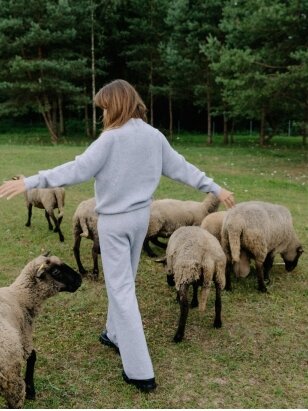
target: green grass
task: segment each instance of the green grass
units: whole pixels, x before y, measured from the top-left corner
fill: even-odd
[[[167,286],[163,267],[142,254],[137,281],[137,291],[147,339],[156,374],[158,388],[156,394],[144,395],[122,382],[120,357],[111,350],[98,344],[98,336],[105,323],[107,303],[105,287],[101,273],[99,284],[87,279],[75,294],[60,294],[47,301],[36,323],[34,338],[38,356],[36,372],[37,401],[24,403],[26,408],[271,408],[308,408],[307,385],[307,320],[308,212],[308,177],[307,152],[299,145],[289,144],[270,147],[263,149],[252,143],[242,144],[241,140],[234,146],[224,147],[220,144],[208,148],[199,138],[190,145],[187,138],[175,141],[176,147],[187,159],[203,169],[219,183],[235,192],[237,202],[256,199],[280,203],[288,207],[292,213],[296,230],[305,250],[297,268],[291,273],[286,273],[282,265],[274,265],[268,295],[259,294],[256,288],[256,280],[253,276],[235,281],[233,293],[223,292],[223,328],[218,330],[212,328],[214,313],[214,292],[211,293],[206,313],[201,315],[196,309],[189,312],[185,338],[181,344],[173,344],[172,337],[175,332],[180,310],[175,300],[175,290]],[[25,228],[26,210],[22,197],[1,201],[0,260],[0,287],[11,283],[26,263],[43,251],[49,250],[76,268],[72,250],[71,218],[79,202],[93,195],[93,181],[84,184],[67,188],[65,214],[62,226],[66,241],[60,244],[57,234],[49,232],[42,210],[33,209],[32,228]],[[46,145],[7,145],[0,135],[0,180],[22,173],[28,176],[40,169],[50,168],[71,159],[83,151],[83,147],[63,144],[55,147]],[[191,188],[163,178],[154,197],[202,200],[203,194]],[[83,240],[81,254],[85,267],[92,267],[90,241]],[[0,398],[0,406],[4,407],[4,403]],[[275,262],[282,262],[278,256]]]

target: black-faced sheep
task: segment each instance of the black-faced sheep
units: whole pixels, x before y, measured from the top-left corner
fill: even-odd
[[[151,242],[165,249],[167,245],[159,241],[157,237],[169,238],[174,231],[180,227],[185,226],[199,226],[206,215],[215,211],[218,209],[220,202],[216,196],[210,193],[205,198],[203,202],[191,201],[185,201],[173,199],[168,199],[154,200],[151,205],[149,226],[143,247],[144,251],[151,257],[155,257],[156,255],[150,247],[149,242]]]
[[[35,391],[33,374],[36,358],[36,354],[33,348],[32,331],[33,322],[44,300],[62,291],[75,292],[81,284],[81,276],[55,256],[39,256],[27,264],[13,283],[7,287],[0,288],[0,393],[6,400],[9,408],[22,408],[25,399],[35,399]],[[26,360],[26,368],[25,381],[22,376],[22,369]]]
[[[174,342],[179,342],[183,340],[188,313],[188,289],[190,285],[194,286],[196,291],[199,285],[201,286],[200,311],[205,311],[206,303],[210,288],[211,282],[214,281],[216,291],[214,328],[220,328],[222,324],[221,317],[221,291],[225,286],[225,279],[226,257],[217,239],[201,227],[191,226],[178,228],[171,236],[169,240],[166,252],[167,274],[174,281],[178,296],[180,307],[180,316],[178,328],[174,337]],[[198,305],[195,294],[193,305]],[[172,280],[168,283],[172,284]]]
[[[222,231],[222,246],[227,256],[228,260],[237,263],[239,262],[241,249],[245,250],[249,257],[255,260],[258,282],[258,288],[262,293],[267,291],[264,281],[264,279],[269,280],[269,273],[272,267],[275,255],[280,254],[284,261],[286,270],[291,271],[296,267],[299,258],[303,251],[302,247],[294,230],[291,214],[287,208],[280,205],[259,201],[250,201],[237,204],[236,206],[229,210],[224,220]]]
[[[28,211],[28,217],[27,221],[25,225],[29,228],[31,226],[32,208],[34,207],[45,210],[45,216],[47,220],[49,230],[53,230],[59,234],[59,238],[62,243],[64,241],[64,237],[60,227],[63,218],[64,210],[65,196],[65,192],[64,188],[60,187],[54,188],[32,189],[25,192],[25,196],[26,204]],[[24,177],[20,175],[12,178],[15,179],[19,179]],[[56,217],[54,211],[56,209],[58,209],[58,217]],[[52,220],[54,224],[54,229],[51,221]]]
[[[96,203],[94,198],[92,198],[81,202],[78,206],[74,214],[73,219],[73,229],[74,243],[73,250],[74,254],[78,267],[79,272],[83,275],[87,272],[83,266],[81,262],[80,255],[80,250],[81,238],[87,238],[93,241],[92,251],[93,265],[93,273],[94,279],[97,279],[99,274],[98,261],[98,254],[100,254],[100,249],[98,233],[97,228],[97,224],[98,216],[95,210]]]
[[[233,271],[236,277],[240,277],[242,278],[247,277],[250,272],[250,258],[245,250],[241,249],[240,253],[240,257],[239,261],[232,264],[232,261],[227,261],[226,276],[226,285],[225,289],[229,291],[231,290],[231,271]],[[227,211],[219,211],[210,214],[205,217],[201,223],[201,227],[205,229],[217,238],[221,244],[221,232],[224,220],[227,214]]]

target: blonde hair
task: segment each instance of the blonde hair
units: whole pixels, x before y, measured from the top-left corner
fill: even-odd
[[[104,129],[118,128],[127,122],[130,118],[140,118],[145,121],[147,121],[147,117],[146,115],[147,109],[144,103],[135,88],[126,81],[124,80],[118,79],[107,84],[98,91],[94,98],[95,105],[103,110],[105,109],[103,120]]]

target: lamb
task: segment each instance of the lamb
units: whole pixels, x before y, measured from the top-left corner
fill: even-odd
[[[57,257],[44,255],[35,258],[26,265],[16,279],[10,286],[0,288],[0,393],[5,399],[9,408],[23,408],[25,398],[34,400],[36,395],[34,384],[34,369],[36,358],[36,353],[33,347],[32,332],[33,322],[39,311],[44,300],[60,292],[74,292],[81,286],[81,276]],[[25,381],[21,375],[24,361],[26,361]]]
[[[80,274],[84,275],[87,272],[83,266],[80,259],[80,246],[82,237],[91,239],[93,242],[92,252],[93,264],[93,273],[94,279],[98,279],[99,270],[98,265],[98,254],[100,254],[99,237],[98,238],[97,224],[98,216],[95,210],[96,203],[94,197],[89,199],[81,202],[78,206],[74,214],[73,219],[73,229],[74,243],[73,250]]]
[[[224,220],[222,230],[222,246],[227,256],[228,260],[233,262],[238,263],[240,259],[240,250],[244,249],[249,256],[255,260],[259,291],[264,292],[268,291],[263,280],[269,280],[269,273],[272,267],[275,255],[280,254],[284,261],[286,270],[290,272],[296,267],[303,250],[294,229],[291,214],[285,206],[259,201],[249,201],[237,204],[234,208],[229,210]]]
[[[180,305],[180,315],[179,324],[174,338],[174,342],[179,342],[183,340],[188,313],[188,288],[192,284],[194,288],[193,306],[198,304],[196,292],[199,285],[201,289],[200,311],[205,311],[206,303],[210,288],[211,281],[214,281],[216,291],[214,327],[219,329],[222,325],[221,316],[221,291],[225,286],[225,279],[226,257],[217,239],[203,228],[195,226],[189,227],[181,227],[172,234],[169,240],[166,252],[167,274],[171,280],[174,280],[176,289],[178,292],[178,298]]]
[[[246,251],[241,248],[239,262],[235,262],[232,266],[231,262],[227,262],[227,266],[226,273],[227,271],[226,281],[226,285],[225,289],[229,291],[231,290],[231,280],[230,276],[231,274],[231,270],[230,263],[236,277],[240,277],[242,278],[247,277],[250,272],[250,259]],[[221,233],[223,222],[227,214],[227,211],[220,211],[209,214],[205,217],[200,226],[208,231],[217,238],[221,244]]]
[[[220,202],[216,196],[212,194],[208,194],[202,202],[192,201],[185,201],[173,199],[168,199],[154,200],[151,205],[150,214],[150,219],[148,229],[143,247],[144,251],[151,257],[155,257],[156,255],[150,247],[149,242],[151,242],[165,249],[167,245],[159,241],[157,237],[169,238],[175,230],[182,226],[199,226],[205,216],[217,210]]]
[[[64,238],[63,234],[61,231],[60,226],[63,218],[64,210],[65,196],[65,192],[64,188],[60,187],[55,188],[35,189],[29,190],[25,192],[25,196],[26,204],[28,211],[28,219],[25,225],[29,228],[31,226],[32,208],[33,206],[45,210],[45,216],[47,220],[48,224],[49,230],[54,230],[54,232],[58,232],[60,241],[63,242]],[[23,178],[23,175],[13,177],[14,180],[18,179]],[[54,209],[58,208],[58,219],[55,215]],[[53,228],[50,218],[54,223],[55,227]]]

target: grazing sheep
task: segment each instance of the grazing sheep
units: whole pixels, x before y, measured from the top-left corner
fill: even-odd
[[[64,238],[63,234],[61,231],[60,227],[63,217],[64,212],[65,192],[64,188],[60,187],[54,188],[32,189],[25,192],[26,205],[28,210],[28,219],[25,225],[29,228],[31,226],[32,208],[33,206],[45,210],[45,216],[47,220],[49,230],[54,230],[54,232],[58,232],[60,241],[63,242]],[[57,219],[54,213],[54,209],[58,208],[59,213]],[[13,177],[14,180],[18,179],[23,178],[23,175]],[[53,221],[55,226],[54,229],[50,219]]]
[[[82,237],[91,239],[93,242],[92,252],[93,264],[93,275],[96,280],[99,274],[98,261],[98,254],[100,254],[99,237],[98,238],[97,224],[98,216],[95,210],[96,203],[94,198],[92,198],[81,202],[78,206],[74,214],[73,219],[73,229],[74,243],[73,250],[74,254],[78,267],[79,272],[84,275],[87,272],[83,266],[80,259],[80,245]]]
[[[221,244],[221,232],[224,219],[227,215],[227,211],[219,211],[210,214],[204,218],[200,226],[205,229],[217,238]],[[240,277],[242,278],[247,277],[250,272],[250,259],[246,251],[241,248],[240,254],[240,258],[238,262],[234,262],[232,266],[233,271],[236,277]],[[231,284],[230,275],[231,267],[228,266],[232,262],[227,262],[227,271],[228,275],[226,277],[226,290],[231,290]]]
[[[165,249],[167,245],[159,241],[157,237],[169,238],[174,231],[180,227],[185,226],[199,226],[206,215],[217,210],[220,202],[216,196],[210,193],[205,198],[203,202],[191,201],[186,201],[171,199],[154,200],[151,205],[149,226],[143,247],[147,254],[151,257],[155,257],[156,255],[150,247],[149,242],[151,242]]]
[[[225,279],[226,257],[217,239],[203,228],[195,226],[178,228],[171,236],[169,240],[166,253],[167,275],[173,279],[178,293],[178,298],[180,305],[180,316],[178,328],[173,340],[178,343],[183,340],[188,313],[188,288],[192,283],[195,292],[200,285],[201,291],[200,311],[205,311],[206,303],[210,288],[211,281],[214,281],[216,292],[214,328],[220,328],[222,324],[221,319],[221,291],[225,286]],[[193,305],[197,305],[198,303],[196,294],[195,293]]]
[[[243,248],[255,262],[258,281],[258,289],[262,292],[266,292],[267,289],[264,283],[264,279],[269,280],[269,273],[272,267],[275,255],[280,254],[284,261],[286,270],[290,272],[296,267],[299,258],[303,250],[294,230],[291,214],[287,208],[283,206],[260,201],[250,201],[237,204],[234,208],[230,209],[225,217],[222,229],[222,246],[227,256],[228,260],[237,263],[240,261],[240,252]]]
[[[34,320],[44,300],[62,291],[75,292],[81,284],[81,276],[55,256],[39,256],[27,264],[13,283],[7,287],[0,288],[0,394],[4,396],[10,408],[22,408],[25,398],[35,400],[34,369],[37,354],[33,348],[32,329]],[[23,365],[26,360],[26,366],[25,381],[21,374]]]

